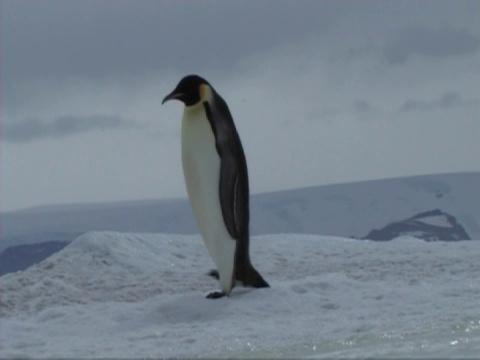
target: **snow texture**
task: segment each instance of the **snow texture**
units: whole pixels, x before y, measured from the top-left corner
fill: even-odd
[[[102,232],[92,232],[79,237],[64,249],[25,271],[1,276],[1,358],[22,357],[66,358],[251,357],[431,357],[477,357],[480,352],[480,261],[480,241],[446,242],[428,243],[409,238],[400,238],[387,243],[308,235],[265,235],[252,238],[252,262],[273,288],[267,289],[235,289],[229,298],[210,300],[204,296],[218,284],[205,274],[214,266],[199,236]]]

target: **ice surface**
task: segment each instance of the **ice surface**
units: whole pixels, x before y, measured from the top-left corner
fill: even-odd
[[[235,289],[230,297],[217,300],[205,299],[205,295],[216,287],[216,282],[205,274],[213,265],[199,236],[94,232],[82,236],[58,253],[25,271],[1,276],[1,357],[95,358],[154,357],[367,357],[375,356],[410,357],[477,357],[480,352],[480,261],[480,241],[446,242],[429,243],[409,238],[401,238],[385,243],[306,235],[273,235],[252,237],[252,262],[273,288],[267,289]]]

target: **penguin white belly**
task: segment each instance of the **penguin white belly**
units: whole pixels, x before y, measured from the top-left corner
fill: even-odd
[[[234,263],[236,244],[236,240],[230,236],[224,222],[221,207],[219,189],[221,160],[215,146],[215,138],[210,124],[206,116],[203,105],[199,104],[190,108],[185,107],[182,123],[182,161],[185,180],[188,194],[196,221],[208,251],[214,261],[219,273],[221,290],[228,295],[233,287]]]

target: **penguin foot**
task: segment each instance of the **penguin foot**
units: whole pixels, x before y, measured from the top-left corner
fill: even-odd
[[[208,299],[218,299],[223,297],[226,296],[226,293],[222,291],[212,291],[214,292],[210,292],[206,297]]]
[[[219,274],[217,270],[215,269],[213,269],[208,272],[208,276],[209,276],[217,280],[219,280]]]

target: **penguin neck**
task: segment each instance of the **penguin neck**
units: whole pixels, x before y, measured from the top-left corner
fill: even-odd
[[[194,118],[198,116],[200,111],[204,111],[204,102],[202,101],[200,101],[195,104],[190,106],[185,106],[184,109],[183,118],[186,119],[190,118]]]

